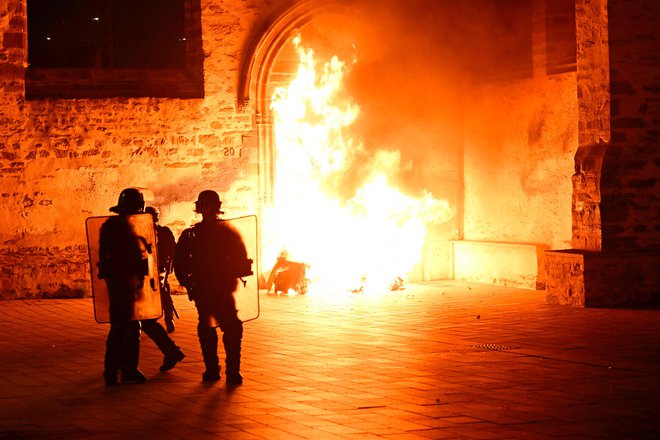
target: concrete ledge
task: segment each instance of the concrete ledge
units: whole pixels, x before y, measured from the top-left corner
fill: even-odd
[[[599,252],[568,249],[569,250],[550,250],[545,252],[546,294],[546,301],[551,304],[571,305],[577,307],[607,307],[659,303],[660,297],[660,250],[617,252]]]
[[[453,279],[493,285],[529,289],[539,289],[544,287],[544,277],[539,272],[539,255],[542,251],[543,246],[531,244],[475,241],[461,240],[452,242],[453,266]]]

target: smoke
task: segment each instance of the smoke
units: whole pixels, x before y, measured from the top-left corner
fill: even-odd
[[[524,0],[474,0],[467,2],[440,0],[379,0],[358,0],[350,3],[349,13],[325,14],[312,21],[302,32],[303,45],[313,48],[319,60],[329,60],[335,55],[345,62],[350,72],[346,75],[345,91],[359,106],[360,114],[351,128],[351,134],[360,146],[351,157],[352,165],[331,182],[336,192],[348,199],[372,175],[372,170],[382,165],[377,158],[387,157],[396,158],[388,165],[390,181],[412,197],[428,191],[441,198],[453,197],[460,173],[464,134],[464,104],[474,83],[490,79],[505,67],[526,58],[527,43],[531,44],[531,2]],[[483,120],[496,120],[497,115],[484,115]]]

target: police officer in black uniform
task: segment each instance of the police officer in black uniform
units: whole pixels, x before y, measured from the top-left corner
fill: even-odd
[[[105,279],[108,290],[110,306],[110,330],[107,338],[104,367],[104,379],[107,386],[118,385],[118,375],[121,370],[121,382],[145,383],[146,377],[138,370],[140,337],[140,322],[132,320],[136,293],[141,288],[148,271],[145,242],[135,232],[128,218],[129,215],[141,213],[144,207],[144,199],[141,192],[134,188],[127,188],[120,193],[118,204],[109,210],[119,215],[108,218],[101,227],[99,245],[99,278]]]
[[[240,362],[243,327],[242,321],[238,318],[235,300],[233,294],[237,287],[239,278],[251,274],[251,260],[247,260],[247,252],[241,236],[228,222],[219,219],[221,204],[219,196],[215,191],[205,190],[200,193],[195,205],[196,212],[202,214],[202,221],[183,231],[176,246],[174,270],[179,283],[186,288],[190,299],[194,301],[198,312],[198,336],[206,369],[202,376],[203,381],[212,382],[220,380],[220,368],[218,354],[218,338],[216,326],[219,326],[223,333],[222,339],[225,352],[226,380],[229,385],[240,385],[243,379],[240,373]],[[250,273],[246,273],[245,266],[246,262]]]
[[[158,252],[158,265],[161,299],[161,303],[163,307],[164,319],[165,325],[168,333],[173,333],[175,330],[174,318],[177,314],[173,302],[171,295],[171,290],[169,285],[168,278],[172,271],[176,244],[176,240],[170,228],[159,224],[160,213],[158,209],[151,206],[146,206],[145,212],[151,214],[154,221]]]
[[[161,372],[169,371],[179,362],[185,358],[183,351],[177,346],[157,319],[141,320],[142,331],[153,340],[164,356],[163,363],[160,368]],[[167,235],[159,230],[157,225],[155,229],[158,250],[158,259],[159,273],[162,264],[167,260]],[[173,304],[169,292],[164,293],[163,284],[161,279],[160,289],[161,295],[161,301],[163,305],[167,323],[167,305],[168,301],[173,315]],[[150,213],[156,222],[158,218],[151,212],[154,208],[144,210]],[[172,241],[174,241],[173,235],[170,231]],[[161,227],[168,231],[170,230],[165,227]],[[163,297],[167,300],[163,303]],[[170,257],[174,255],[170,253]]]

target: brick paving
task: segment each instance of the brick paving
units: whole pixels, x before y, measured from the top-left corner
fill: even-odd
[[[213,384],[201,383],[202,362],[195,331],[195,309],[183,294],[174,298],[181,317],[173,337],[188,356],[170,372],[158,372],[162,358],[152,341],[143,335],[140,368],[150,378],[146,384],[105,388],[102,378],[102,362],[108,326],[95,323],[91,299],[0,301],[0,439],[404,439],[585,439],[660,438],[660,310],[622,309],[581,309],[545,304],[544,293],[445,281],[407,286],[405,290],[370,296],[364,294],[283,296],[261,294],[261,317],[245,324],[243,359],[244,385],[231,389],[223,381]]]

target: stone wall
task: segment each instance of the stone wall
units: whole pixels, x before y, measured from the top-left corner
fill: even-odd
[[[568,246],[571,235],[570,213],[571,207],[571,174],[577,139],[577,100],[575,96],[575,73],[557,75],[507,83],[490,84],[480,89],[478,95],[472,96],[466,112],[464,180],[465,184],[464,209],[464,239],[473,240],[546,245],[551,248]]]
[[[19,298],[37,296],[80,296],[89,294],[85,222],[86,217],[108,214],[122,188],[132,186],[145,188],[148,202],[161,208],[161,222],[179,232],[194,221],[193,202],[200,189],[211,188],[220,192],[228,215],[256,214],[258,210],[258,162],[251,111],[237,111],[235,90],[241,49],[254,34],[257,24],[268,20],[269,14],[284,2],[208,0],[201,4],[204,60],[205,97],[201,99],[119,98],[96,100],[26,100],[24,86],[26,59],[26,21],[24,0],[0,2],[0,268],[0,297]]]
[[[648,0],[624,1],[610,0],[609,5],[610,22],[609,31],[609,48],[611,80],[611,113],[612,143],[604,159],[601,183],[602,198],[603,250],[660,249],[660,130],[658,123],[660,116],[660,33],[657,24],[660,20],[660,9],[655,1]]]
[[[651,0],[623,1],[611,1],[577,2],[578,78],[578,92],[580,100],[580,149],[576,155],[573,195],[573,248],[589,250],[624,250],[660,248],[660,185],[657,177],[660,173],[660,158],[658,121],[660,86],[658,67],[660,60],[660,34],[656,25],[660,17],[656,3]]]
[[[660,300],[660,274],[657,270],[659,259],[657,253],[650,251],[618,252],[572,250],[547,251],[545,260],[546,272],[552,274],[547,280],[546,301],[550,304],[570,305],[577,307],[602,307],[635,306],[652,303],[657,304]]]
[[[575,156],[574,174],[572,178],[573,187],[572,204],[572,238],[571,247],[575,249],[598,250],[602,248],[600,208],[600,172],[605,146],[610,142],[610,109],[607,0],[576,1],[577,79],[577,94],[579,102],[578,125],[578,142],[579,148]]]
[[[0,10],[0,297],[88,296],[85,218],[107,214],[123,187],[144,187],[148,203],[160,207],[162,222],[178,233],[194,221],[193,202],[200,189],[213,188],[221,194],[228,215],[260,214],[259,154],[253,103],[237,106],[240,69],[255,41],[291,1],[285,0],[201,0],[202,43],[204,60],[204,98],[194,99],[140,98],[25,100],[26,42],[25,0],[2,0]],[[538,8],[553,1],[534,2],[532,78],[479,84],[466,99],[465,112],[463,169],[464,193],[457,195],[461,218],[455,236],[476,241],[494,241],[546,247],[630,252],[642,248],[647,253],[660,248],[658,119],[658,9],[654,0],[583,0],[576,2],[577,72],[561,68],[550,75],[546,69],[546,35]]]
[[[576,172],[573,178],[573,249],[546,252],[546,268],[548,273],[547,296],[549,302],[579,306],[610,306],[656,302],[660,299],[660,279],[657,268],[660,264],[660,195],[660,154],[657,123],[660,108],[657,104],[660,92],[658,70],[660,59],[660,33],[657,28],[660,13],[654,0],[623,1],[619,0],[577,2],[578,56],[578,91],[580,99],[580,147],[575,158]]]
[[[39,247],[17,248],[16,250],[6,249],[0,255],[2,266],[0,270],[0,298],[6,299],[27,298],[44,298],[55,297],[60,298],[89,296],[89,264],[87,246],[83,245],[64,247]]]

